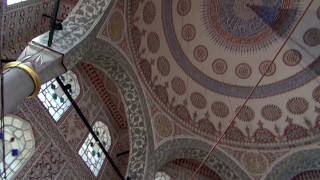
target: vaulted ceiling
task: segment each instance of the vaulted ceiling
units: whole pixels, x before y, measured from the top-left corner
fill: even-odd
[[[302,149],[309,145],[319,144],[320,122],[320,88],[319,84],[320,62],[319,54],[320,34],[320,0],[226,0],[222,1],[216,0],[128,0],[116,0],[107,18],[102,20],[103,24],[96,37],[116,47],[127,59],[136,74],[143,89],[151,119],[154,150],[170,141],[182,138],[204,141],[212,145],[216,142],[250,94],[249,101],[245,104],[218,147],[222,151],[254,178],[258,179],[265,176],[273,166],[288,154]],[[119,102],[114,113],[119,118],[118,127],[126,129],[127,125],[124,120],[120,94],[115,94],[115,101]],[[264,73],[264,77],[258,86],[254,88]],[[98,76],[102,74],[99,70],[95,70]],[[92,65],[82,65],[85,69]],[[269,70],[265,72],[273,60]]]
[[[171,122],[193,134],[215,142],[239,109],[273,60],[276,59],[236,119],[235,123],[224,138],[223,144],[240,148],[249,148],[254,149],[261,148],[268,149],[299,146],[317,140],[319,129],[319,123],[317,119],[319,104],[319,97],[318,68],[320,59],[318,53],[320,33],[319,27],[320,17],[319,1],[281,1],[277,0],[269,1],[258,0],[252,1],[228,1],[204,0],[200,1],[180,0],[168,1],[118,1],[102,29],[98,37],[110,41],[127,55],[135,69],[151,102],[162,113],[154,112],[154,126],[156,131],[162,138],[174,135],[174,130]]]
[[[320,42],[320,1],[254,0],[228,1],[209,0],[193,1],[189,0],[147,1],[120,1],[116,2],[111,13],[98,34],[98,38],[103,39],[113,44],[128,57],[138,76],[148,98],[154,132],[155,146],[159,146],[167,140],[182,137],[189,137],[201,139],[213,144],[223,132],[261,78],[271,62],[274,61],[257,87],[222,140],[221,148],[244,166],[252,174],[257,175],[265,173],[275,160],[290,151],[319,141],[320,123],[318,116],[320,109],[320,89],[318,76],[320,61],[318,49]],[[255,159],[258,167],[251,166],[250,159]],[[271,158],[269,151],[278,151]]]

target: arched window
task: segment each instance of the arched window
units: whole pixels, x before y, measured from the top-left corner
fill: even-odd
[[[155,180],[173,180],[168,174],[162,171],[158,171],[155,175]]]
[[[42,85],[38,97],[43,104],[49,112],[55,121],[58,121],[71,105],[71,103],[66,96],[56,80],[55,81],[55,78],[50,81]],[[67,71],[67,72],[63,74],[60,78],[64,84],[65,85],[70,84],[72,88],[68,90],[74,100],[79,96],[80,92],[80,88],[78,80],[76,75],[71,71]]]
[[[35,142],[32,130],[30,124],[24,120],[14,116],[9,115],[4,117],[4,126],[5,158],[5,166],[7,179],[11,179],[24,163],[32,154],[35,148]],[[4,163],[0,157],[0,163],[1,177],[4,178],[4,172],[2,163]],[[2,158],[2,146],[3,141],[0,141],[1,149],[0,154]],[[4,137],[1,133],[1,139]]]
[[[102,151],[99,147],[97,142],[93,139],[93,137],[89,132],[89,134],[83,144],[78,153],[80,155],[94,175],[97,176],[105,158],[105,156]],[[108,151],[111,145],[111,138],[110,133],[108,128],[105,124],[100,121],[98,121],[94,124],[93,129],[95,133],[104,146],[107,151]]]

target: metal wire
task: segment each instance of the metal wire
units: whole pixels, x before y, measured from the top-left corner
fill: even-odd
[[[214,144],[205,158],[197,169],[194,173],[190,179],[193,180],[197,173],[201,168],[210,156],[211,155],[213,151],[220,142],[224,136],[225,134],[234,122],[237,117],[243,108],[251,97],[254,92],[262,80],[265,76],[268,71],[273,64],[280,53],[290,38],[297,27],[300,23],[302,19],[303,18],[310,7],[313,1],[313,0],[309,3],[309,4],[304,12],[298,21],[293,29],[290,33],[288,37],[283,44],[271,62],[268,67],[254,87],[249,94],[239,110],[237,112],[230,122],[227,127],[218,139],[216,143]]]

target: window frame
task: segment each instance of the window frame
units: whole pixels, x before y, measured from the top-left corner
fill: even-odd
[[[4,117],[5,135],[4,133],[5,142],[7,138],[10,137],[10,139],[13,137],[18,141],[18,156],[16,156],[16,157],[11,154],[12,157],[15,157],[8,166],[6,162],[6,171],[7,179],[14,179],[15,177],[33,155],[35,153],[36,149],[36,141],[31,123],[20,117],[15,115],[9,114]],[[20,139],[17,134],[18,134],[16,130],[13,132],[13,128],[19,129],[22,133],[20,137]],[[11,143],[10,151],[17,148],[13,148],[12,143],[14,143],[10,140],[11,141],[7,143],[6,148],[10,142],[10,145]],[[7,132],[6,134],[6,127],[11,126],[11,128],[7,128],[7,130],[11,130],[10,136]],[[24,145],[24,149],[22,151],[20,148],[20,144]],[[10,122],[6,122],[6,118],[11,118]],[[5,159],[9,156],[11,152],[8,152],[10,153],[6,155]],[[21,142],[22,136],[23,138],[24,144]],[[28,138],[24,137],[27,135],[31,136]],[[3,166],[1,165],[0,169],[2,170]],[[19,162],[17,163],[13,163],[18,160]],[[17,125],[16,121],[20,121]],[[3,141],[1,139],[1,147]],[[10,167],[16,164],[13,168]],[[10,173],[7,173],[9,169]],[[28,146],[32,146],[30,147],[28,149]],[[0,163],[2,164],[2,160]],[[28,126],[23,126],[26,125]],[[19,165],[18,167],[16,166]]]
[[[58,89],[59,88],[60,88],[55,78],[54,78],[49,81],[45,83],[42,84],[40,90],[39,94],[37,95],[37,99],[39,100],[42,105],[46,110],[49,115],[57,124],[60,124],[64,121],[60,121],[66,118],[62,118],[68,115],[66,114],[69,114],[72,109],[73,108],[69,108],[73,105],[71,103],[64,93],[63,94],[65,101],[58,109],[58,111],[57,111],[55,109],[53,113],[50,112],[50,108],[52,108],[50,101],[54,99],[51,96],[49,100],[46,96],[48,96],[42,92],[47,91],[51,91],[46,89],[50,89],[50,84],[51,86],[54,82]],[[79,93],[74,97],[73,98],[74,101],[77,102],[81,99],[83,91],[82,83],[81,82],[81,78],[77,71],[71,70],[70,70],[59,76],[59,78],[67,73],[72,73],[76,79],[77,80],[77,84],[76,85],[79,89]],[[65,111],[57,118],[54,117],[55,114],[59,114],[58,112],[60,109],[61,111],[61,107],[67,103],[69,103],[70,104],[66,106],[68,107],[62,108]],[[41,88],[46,85],[48,86],[45,88]]]
[[[79,142],[79,145],[77,149],[77,152],[81,159],[85,164],[86,166],[94,176],[98,178],[101,174],[100,174],[104,168],[107,161],[105,155],[101,151],[101,153],[104,157],[104,158],[101,164],[100,169],[99,168],[97,174],[94,173],[90,168],[86,161],[83,159],[81,154],[80,153],[81,150],[83,145],[85,144],[88,138],[92,134],[89,132],[87,132],[85,136],[82,139],[80,144]],[[92,124],[92,127],[95,132],[94,125],[95,127],[96,123],[102,123],[107,129],[109,133],[109,137],[110,144],[108,148],[106,149],[110,156],[110,153],[112,149],[114,141],[113,136],[111,132],[108,124],[100,119],[97,119],[99,120],[95,120]],[[92,136],[92,139],[94,142],[95,140],[93,138]],[[100,148],[99,149],[99,150],[103,151]],[[100,138],[99,140],[101,141]],[[84,151],[83,153],[85,153]],[[89,144],[88,145],[89,147]]]

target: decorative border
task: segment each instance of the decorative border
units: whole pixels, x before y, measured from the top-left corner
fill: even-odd
[[[211,147],[210,145],[202,141],[198,140],[182,138],[180,139],[174,139],[166,142],[156,149],[153,153],[149,158],[149,164],[146,176],[148,180],[149,179],[153,179],[156,172],[164,165],[172,160],[183,158],[188,159],[196,160],[200,162],[205,158]],[[251,179],[251,177],[235,162],[229,157],[217,148],[209,158],[205,164],[214,171],[223,179]]]
[[[81,157],[77,155],[61,134],[58,128],[51,128],[56,125],[54,121],[48,120],[48,119],[50,115],[45,111],[41,108],[41,102],[33,98],[34,99],[26,99],[23,103],[24,112],[30,111],[30,112],[35,119],[40,125],[41,129],[48,138],[48,140],[52,141],[59,150],[62,154],[63,158],[70,164],[72,164],[72,169],[77,173],[79,177],[84,177],[82,178],[90,179],[94,177],[92,173],[88,173],[91,171],[86,169],[87,168],[86,164],[82,161]]]
[[[153,151],[153,137],[149,120],[150,119],[146,102],[140,83],[127,59],[117,49],[107,42],[102,40],[96,39],[92,44],[92,48],[83,59],[84,59],[106,72],[114,81],[120,90],[123,97],[128,119],[129,131],[131,144],[130,151],[130,157],[127,175],[133,179],[145,179],[145,169],[148,167],[147,162],[148,152]]]
[[[197,68],[189,61],[187,57],[183,52],[180,47],[174,32],[173,22],[171,8],[172,0],[162,1],[162,14],[163,24],[166,40],[167,38],[167,43],[175,60],[184,71],[187,74],[196,82],[200,84],[203,87],[207,89],[220,94],[234,97],[245,98],[249,95],[253,87],[251,86],[240,86],[221,82],[212,78],[207,76]],[[265,85],[258,86],[258,87],[252,95],[252,98],[263,98],[280,94],[284,93],[302,86],[318,76],[316,75],[320,74],[320,57],[318,57],[308,66],[301,71],[292,76],[277,82]],[[134,24],[129,22],[128,25],[131,26]]]
[[[115,0],[98,0],[94,1],[82,0],[77,4],[67,18],[62,24],[63,26],[63,30],[54,32],[53,43],[51,49],[60,53],[65,54],[67,53],[74,47],[84,40],[92,31],[96,26],[105,12],[109,12]],[[49,36],[49,32],[47,32],[33,39],[32,41],[41,45],[46,46],[48,41]]]
[[[154,148],[153,136],[150,122],[148,121],[150,118],[144,95],[138,79],[127,58],[117,49],[107,42],[96,38],[97,35],[104,21],[101,20],[93,29],[87,37],[82,40],[80,44],[75,45],[72,49],[66,53],[63,60],[63,63],[69,70],[78,63],[82,61],[86,61],[104,70],[114,81],[121,90],[125,104],[125,106],[127,113],[131,142],[129,164],[127,170],[127,175],[133,179],[145,179],[145,173],[148,162],[146,161],[148,152],[152,152]],[[109,7],[104,13],[101,19],[106,19],[115,0],[111,0]]]
[[[281,180],[285,180],[290,179],[297,175],[306,171],[313,170],[319,170],[320,168],[320,149],[318,148],[314,148],[316,149],[311,149],[303,150],[294,153],[288,156],[279,162],[271,169],[267,175],[266,174],[265,180],[275,180],[273,179]]]

